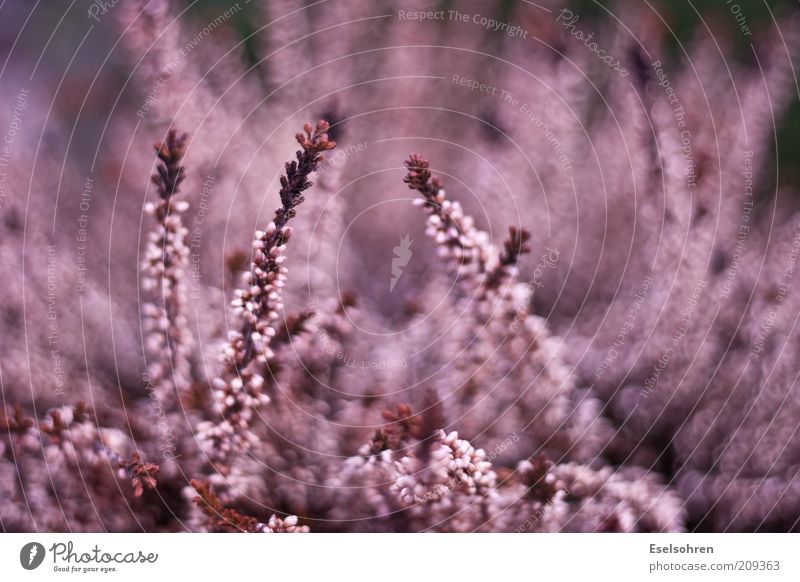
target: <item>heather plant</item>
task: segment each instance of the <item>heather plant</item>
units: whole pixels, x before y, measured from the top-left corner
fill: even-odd
[[[48,116],[50,102],[33,94],[17,93],[13,115],[32,131],[20,133],[1,184],[30,198],[2,197],[0,259],[9,292],[1,311],[0,526],[4,531],[465,532],[795,531],[800,523],[795,270],[800,248],[796,199],[771,168],[773,138],[795,91],[796,15],[757,36],[749,62],[726,59],[731,35],[697,33],[677,58],[666,49],[666,28],[644,7],[626,8],[617,27],[525,4],[508,9],[506,35],[485,35],[473,21],[410,22],[382,3],[331,1],[305,6],[281,0],[247,7],[254,33],[237,46],[228,17],[178,16],[166,1],[119,3],[101,24],[115,22],[130,72],[90,164],[74,152]],[[574,33],[597,26],[597,41],[619,67],[605,67]],[[494,3],[477,0],[458,10],[491,15]],[[512,21],[535,34],[536,41],[509,33]],[[402,8],[408,13],[437,7],[415,0]]]
[[[337,145],[327,138],[328,122],[321,121],[295,136],[301,147],[281,178],[280,205],[266,229],[255,233],[250,268],[242,274],[243,284],[231,304],[243,324],[240,332],[232,331],[223,350],[220,375],[211,382],[212,405],[191,401],[190,383],[193,340],[185,322],[186,229],[180,220],[189,203],[174,200],[186,173],[182,163],[188,137],[170,129],[166,141],[155,146],[160,163],[153,177],[159,203],[145,205],[156,224],[147,244],[144,289],[160,291],[159,304],[146,303],[144,313],[152,362],[148,368],[149,387],[165,418],[176,419],[178,404],[184,401],[197,421],[195,450],[182,448],[180,454],[199,457],[172,469],[170,478],[181,479],[187,466],[200,472],[205,480],[191,480],[186,494],[197,507],[189,519],[196,529],[216,531],[277,532],[309,531],[294,513],[331,523],[346,523],[353,518],[341,514],[342,507],[371,522],[370,528],[457,531],[505,531],[521,526],[508,519],[508,508],[519,504],[543,519],[529,528],[554,531],[577,520],[576,529],[680,530],[682,509],[679,501],[649,476],[591,469],[588,464],[600,465],[597,437],[590,445],[579,445],[587,431],[603,434],[595,410],[579,410],[596,405],[585,399],[573,403],[568,375],[552,378],[548,368],[558,370],[543,321],[516,308],[526,293],[515,280],[517,259],[527,250],[528,231],[512,229],[502,251],[497,251],[456,201],[451,203],[424,158],[414,155],[406,162],[408,187],[420,192],[422,205],[428,213],[428,232],[460,282],[461,292],[450,295],[454,310],[472,294],[477,305],[459,333],[468,337],[465,371],[489,367],[475,355],[495,350],[492,372],[456,384],[484,383],[502,393],[494,410],[515,409],[511,419],[494,418],[523,436],[522,445],[541,452],[533,461],[522,461],[500,480],[486,452],[444,428],[452,424],[474,430],[492,444],[494,431],[480,430],[486,415],[471,418],[475,402],[487,396],[471,387],[466,395],[450,394],[447,408],[430,387],[418,415],[405,403],[381,414],[387,422],[349,459],[341,458],[356,431],[356,414],[370,417],[376,405],[363,404],[367,394],[315,394],[312,377],[304,380],[291,372],[295,363],[284,352],[291,348],[298,360],[309,357],[329,368],[333,365],[318,342],[293,340],[304,335],[324,333],[326,341],[346,345],[349,330],[335,324],[354,304],[350,298],[325,315],[305,311],[282,319],[282,294],[288,274],[284,253],[292,232],[287,223],[294,218],[323,155]],[[64,420],[58,409],[50,412],[51,424],[39,428],[17,408],[3,421],[12,447],[37,449],[37,439],[70,445],[72,453],[62,462],[55,451],[44,459],[49,469],[69,460],[82,472],[106,462],[131,479],[134,498],[158,487],[159,465],[143,461],[137,450],[127,462],[105,444],[109,437],[90,430],[80,438],[71,426],[86,422],[81,404]],[[315,424],[310,430],[275,429],[301,403],[344,423]],[[283,520],[274,514],[263,522],[234,508],[259,494],[291,514]],[[517,393],[514,387],[517,381],[500,359],[525,358],[539,381]],[[312,443],[339,454],[324,463],[311,462],[304,448]],[[290,487],[258,468],[265,461],[266,470],[290,474],[297,482]],[[551,463],[544,449],[562,460],[583,459],[588,465]],[[277,420],[268,423],[270,395],[283,401],[273,412]],[[590,418],[590,427],[567,428],[567,423]],[[471,330],[490,329],[485,337],[469,338]],[[122,448],[128,442],[121,434],[114,448]],[[502,337],[510,329],[519,342]],[[314,488],[324,489],[328,495],[312,494]],[[281,393],[284,384],[293,388]]]

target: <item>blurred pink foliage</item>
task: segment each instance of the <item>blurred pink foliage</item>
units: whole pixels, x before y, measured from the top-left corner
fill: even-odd
[[[797,294],[791,291],[800,244],[800,214],[791,193],[767,188],[770,140],[795,87],[791,62],[797,36],[767,35],[757,49],[758,67],[728,67],[714,37],[696,36],[686,66],[666,66],[661,26],[641,8],[628,10],[626,20],[641,42],[608,28],[602,38],[629,62],[630,78],[605,69],[589,80],[597,58],[550,17],[520,5],[512,16],[554,46],[508,36],[489,51],[473,23],[408,22],[375,3],[330,1],[303,9],[294,1],[278,0],[253,9],[255,49],[265,58],[248,70],[224,25],[195,42],[203,23],[177,16],[167,2],[124,2],[112,9],[131,68],[122,106],[111,117],[88,179],[48,114],[44,95],[26,96],[24,125],[5,184],[27,194],[3,200],[0,257],[7,291],[0,315],[3,414],[0,418],[0,527],[6,531],[570,531],[797,530],[800,516]],[[311,115],[327,118],[294,137],[301,147],[284,167],[295,128]],[[502,89],[479,99],[453,75]],[[410,241],[399,278],[391,249]],[[491,2],[474,1],[471,12],[490,14]],[[49,137],[40,148],[34,133],[37,126]],[[413,0],[407,9],[427,9],[430,3]],[[162,134],[153,157],[147,141]],[[446,46],[430,46],[444,29]]]

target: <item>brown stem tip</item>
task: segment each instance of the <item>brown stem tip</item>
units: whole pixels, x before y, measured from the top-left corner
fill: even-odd
[[[417,154],[412,153],[409,158],[404,163],[408,171],[407,176],[403,179],[409,188],[417,190],[429,199],[434,197],[442,187],[441,182],[438,176],[432,176],[429,166],[428,160]]]
[[[152,176],[152,181],[157,185],[159,195],[162,199],[167,200],[178,191],[178,188],[185,178],[185,171],[181,163],[186,151],[186,143],[188,139],[188,134],[178,135],[177,130],[171,129],[168,133],[167,138],[164,142],[156,143],[154,147],[161,162],[157,168],[157,173]]]

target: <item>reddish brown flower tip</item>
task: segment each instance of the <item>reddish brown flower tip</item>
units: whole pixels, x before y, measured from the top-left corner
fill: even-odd
[[[326,132],[330,126],[328,122],[324,120],[319,120],[314,127],[308,122],[304,124],[303,129],[305,133],[298,133],[295,137],[298,142],[302,146],[304,150],[319,153],[336,148],[336,142],[329,140]]]
[[[526,243],[530,240],[531,236],[529,231],[523,228],[519,229],[512,226],[509,229],[509,237],[504,243],[504,250],[500,258],[501,264],[508,265],[515,264],[521,255],[530,252],[530,246]]]
[[[155,144],[155,149],[161,163],[157,168],[157,173],[152,176],[152,181],[157,185],[160,197],[164,200],[168,200],[174,195],[185,178],[185,170],[181,163],[186,151],[187,133],[179,135],[176,130],[170,129],[166,140]]]
[[[224,507],[221,501],[213,491],[208,481],[191,480],[190,484],[198,494],[192,501],[199,507],[208,518],[213,530],[227,532],[256,532],[258,527],[258,520],[254,517],[243,515],[234,509]]]
[[[134,452],[129,461],[120,461],[119,466],[127,472],[131,478],[131,482],[134,489],[134,497],[140,497],[146,489],[155,489],[157,484],[156,477],[160,470],[159,466],[153,463],[144,462],[138,452]]]
[[[416,189],[427,198],[431,198],[435,196],[441,188],[441,182],[437,176],[432,176],[429,166],[428,160],[417,154],[412,153],[409,158],[404,163],[408,171],[404,181],[410,189]]]

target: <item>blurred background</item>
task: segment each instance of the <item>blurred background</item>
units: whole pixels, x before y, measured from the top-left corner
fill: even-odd
[[[532,252],[520,263],[520,280],[536,282],[530,309],[558,336],[575,383],[599,399],[617,434],[604,452],[611,464],[647,467],[680,492],[690,510],[687,528],[790,531],[798,527],[800,453],[796,375],[799,298],[780,289],[791,282],[800,183],[797,82],[798,2],[772,0],[627,2],[474,0],[349,2],[76,0],[65,2],[6,0],[0,4],[0,172],[0,263],[6,299],[0,306],[3,399],[50,407],[83,398],[97,403],[99,421],[123,426],[129,421],[121,405],[143,398],[146,355],[140,321],[142,248],[150,225],[141,208],[152,197],[153,145],[172,127],[188,132],[186,195],[191,252],[189,311],[203,361],[214,363],[230,323],[227,309],[236,275],[247,264],[253,232],[268,222],[277,203],[278,176],[296,148],[293,137],[305,121],[326,118],[340,147],[316,180],[329,196],[310,198],[297,225],[287,312],[355,290],[367,316],[357,325],[361,339],[393,358],[415,353],[409,374],[425,368],[424,352],[402,351],[419,339],[414,317],[434,312],[451,292],[410,192],[402,182],[404,160],[411,151],[424,153],[454,199],[459,199],[495,243],[501,244],[510,225],[530,229]],[[393,258],[405,238],[413,251],[402,275],[391,287]],[[399,373],[381,378],[381,388],[409,391]],[[635,328],[620,347],[616,343],[636,304]],[[345,225],[332,239],[325,234],[334,218]],[[659,389],[645,394],[656,369]],[[671,364],[658,367],[672,345]],[[639,301],[647,277],[653,281]]]

